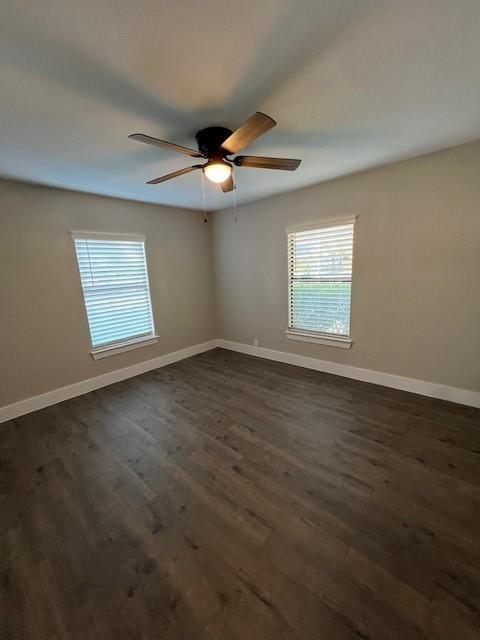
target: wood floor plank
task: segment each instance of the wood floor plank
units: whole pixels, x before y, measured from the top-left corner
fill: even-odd
[[[443,640],[480,638],[480,411],[292,366],[217,349],[13,420],[0,426],[0,636],[6,640],[249,640]]]

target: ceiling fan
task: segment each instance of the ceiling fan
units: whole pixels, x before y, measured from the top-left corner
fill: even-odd
[[[257,112],[235,131],[222,127],[208,127],[197,132],[195,137],[198,145],[198,151],[139,133],[131,134],[128,138],[147,144],[168,148],[195,158],[204,158],[208,161],[203,164],[197,164],[149,181],[146,184],[157,184],[202,168],[206,177],[213,182],[219,184],[223,192],[229,192],[236,188],[233,178],[233,165],[238,166],[292,171],[298,168],[302,160],[295,159],[238,155],[232,159],[227,156],[237,153],[276,125],[274,120],[261,112]]]

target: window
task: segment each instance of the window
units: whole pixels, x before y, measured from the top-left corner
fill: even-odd
[[[75,246],[90,331],[93,358],[101,357],[156,341],[152,312],[145,252],[144,236],[134,236],[72,232]]]
[[[289,327],[287,333],[288,338],[333,345],[347,348],[351,347],[350,330],[350,314],[354,219],[333,221],[308,227],[288,229],[289,293]]]

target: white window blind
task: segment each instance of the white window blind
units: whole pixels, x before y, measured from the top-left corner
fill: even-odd
[[[331,225],[290,232],[288,236],[289,266],[289,329],[338,336],[350,336],[350,312],[354,221],[347,224],[332,223]]]
[[[128,237],[73,233],[74,240],[93,348],[119,344],[138,338],[155,335],[151,304],[144,241],[142,237]]]

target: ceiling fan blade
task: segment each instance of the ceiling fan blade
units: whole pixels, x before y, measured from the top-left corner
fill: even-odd
[[[267,115],[260,112],[257,112],[235,131],[222,143],[221,148],[231,154],[236,153],[261,136],[277,124],[275,121]]]
[[[152,179],[145,184],[157,184],[188,173],[198,169],[202,169],[203,165],[194,165],[177,171],[158,178]]]
[[[226,192],[230,192],[236,189],[236,186],[233,179],[233,174],[231,174],[229,178],[220,184],[220,188],[221,187],[223,192],[226,193]]]
[[[297,169],[301,162],[302,161],[297,159],[268,157],[250,156],[237,156],[233,161],[236,166],[282,170],[293,171]]]
[[[137,133],[128,135],[130,139],[144,143],[165,148],[179,152],[187,155],[191,157],[204,157],[202,153],[186,147],[165,141],[144,134]]]

